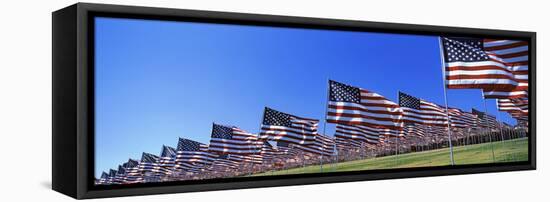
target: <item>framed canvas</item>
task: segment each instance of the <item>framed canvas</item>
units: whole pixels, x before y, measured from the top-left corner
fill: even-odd
[[[53,161],[52,186],[54,190],[78,199],[121,196],[324,183],[525,170],[536,169],[536,76],[536,36],[534,32],[511,31],[250,14],[79,3],[53,12]]]

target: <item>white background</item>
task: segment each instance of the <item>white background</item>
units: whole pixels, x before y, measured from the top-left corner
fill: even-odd
[[[550,178],[548,155],[549,151],[548,142],[545,125],[548,120],[544,115],[549,113],[545,100],[549,99],[544,89],[550,87],[548,66],[550,27],[548,23],[550,7],[540,0],[497,0],[413,1],[409,0],[359,1],[336,0],[330,1],[269,0],[261,1],[230,0],[220,1],[209,0],[149,1],[127,1],[89,1],[94,2],[163,7],[285,15],[406,23],[531,31],[537,31],[538,79],[538,157],[538,170],[531,171],[453,176],[346,183],[239,190],[102,199],[110,201],[206,201],[223,200],[228,202],[263,201],[344,201],[349,200],[370,201],[540,201],[543,196],[547,196]],[[74,3],[75,1],[58,0],[52,1],[11,1],[5,0],[0,3],[0,91],[0,201],[66,201],[70,198],[50,190],[51,182],[51,12]]]

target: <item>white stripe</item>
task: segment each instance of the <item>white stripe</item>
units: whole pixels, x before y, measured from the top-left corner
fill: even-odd
[[[455,67],[459,66],[466,67],[488,66],[492,66],[499,67],[504,69],[508,69],[508,66],[498,62],[492,61],[487,61],[469,62],[465,62],[459,61],[457,62],[449,62],[445,63],[446,65],[446,67]]]
[[[515,76],[513,73],[506,71],[502,69],[493,69],[489,70],[458,70],[446,71],[446,75],[448,76],[467,75],[505,75],[511,77],[509,78],[513,78]]]

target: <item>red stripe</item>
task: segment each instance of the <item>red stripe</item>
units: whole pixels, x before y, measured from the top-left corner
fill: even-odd
[[[490,91],[502,90],[503,91],[514,89],[515,86],[514,85],[502,84],[447,84],[447,88],[452,89],[467,89],[471,88],[480,89],[484,89]]]

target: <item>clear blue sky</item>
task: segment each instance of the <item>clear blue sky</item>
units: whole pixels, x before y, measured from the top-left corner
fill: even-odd
[[[96,135],[95,175],[99,176],[102,171],[115,167],[129,158],[139,159],[142,152],[159,153],[163,144],[175,147],[180,136],[208,144],[212,122],[234,125],[250,132],[258,132],[264,106],[301,116],[323,119],[325,111],[327,95],[327,80],[331,79],[377,92],[396,102],[398,90],[440,104],[444,104],[443,85],[438,42],[436,36],[424,36],[270,27],[105,18],[96,18],[96,93]],[[473,107],[484,110],[480,90],[448,90],[449,105],[469,111]],[[496,114],[495,100],[487,100],[489,113]],[[507,114],[500,113],[501,118],[510,123],[515,123]],[[329,124],[325,132],[331,136],[335,128]]]

